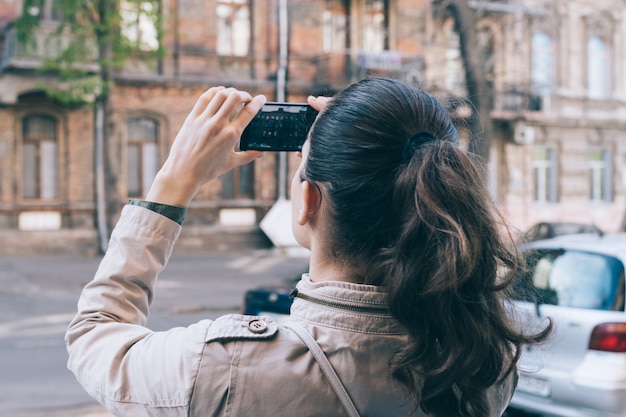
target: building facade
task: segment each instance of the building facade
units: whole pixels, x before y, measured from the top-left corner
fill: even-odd
[[[19,43],[13,22],[23,10],[21,0],[4,0],[0,9],[0,253],[40,250],[98,252],[98,228],[103,222],[97,197],[105,195],[107,212],[114,219],[126,199],[144,196],[178,129],[199,95],[210,86],[227,85],[266,95],[269,100],[304,101],[308,94],[330,94],[352,82],[373,75],[391,76],[453,98],[465,96],[463,67],[452,20],[439,13],[425,0],[161,0],[156,20],[152,2],[121,2],[124,34],[139,49],[115,75],[106,120],[108,134],[104,144],[107,155],[107,176],[102,180],[96,135],[99,120],[93,106],[64,106],[45,94],[45,86],[60,84],[58,74],[40,71],[44,58],[57,56],[68,39],[53,34],[61,18],[54,0],[46,0],[42,8],[28,12],[41,19],[32,46]],[[619,230],[626,205],[626,14],[623,0],[585,1],[497,0],[472,3],[492,97],[494,133],[490,163],[490,180],[494,195],[507,211],[514,225],[522,230],[538,220],[569,220],[592,222],[610,232]],[[258,224],[277,199],[286,196],[288,180],[296,165],[289,156],[268,155],[249,166],[241,167],[206,186],[191,204],[181,242],[183,248],[223,249],[269,245]],[[140,58],[142,53],[162,46],[164,53],[150,59]],[[88,58],[84,64],[99,68]]]
[[[406,18],[397,12],[400,5],[415,17],[421,8],[419,2],[376,0],[335,1],[257,0],[162,0],[158,19],[154,19],[153,2],[121,2],[122,33],[137,46],[139,53],[130,57],[123,70],[115,71],[105,123],[108,130],[103,147],[108,156],[106,177],[100,181],[97,132],[98,117],[93,106],[63,106],[44,93],[46,86],[60,85],[58,74],[41,71],[43,59],[57,56],[69,42],[67,33],[54,35],[62,17],[56,0],[46,0],[41,7],[26,11],[41,21],[29,46],[18,41],[14,21],[22,11],[22,1],[6,0],[0,10],[0,127],[0,251],[7,253],[36,250],[97,252],[99,226],[105,221],[99,211],[98,195],[104,195],[106,210],[113,220],[127,199],[144,196],[179,127],[200,94],[210,86],[227,85],[266,95],[269,100],[304,101],[308,94],[329,94],[357,79],[372,74],[407,77],[420,75],[415,70],[421,61],[420,44],[412,41],[414,26],[399,21]],[[241,167],[206,186],[190,206],[181,246],[212,249],[269,244],[259,229],[259,221],[286,189],[295,164],[284,156],[268,155],[250,166]],[[165,53],[155,58],[139,59],[140,52],[153,50],[161,45]],[[98,64],[86,56],[85,63],[98,71]],[[408,45],[401,54],[394,44]],[[158,36],[157,24],[161,24],[163,36]]]
[[[492,118],[495,129],[490,160],[490,181],[493,192],[515,226],[523,230],[539,221],[572,221],[595,224],[607,232],[625,231],[624,217],[626,210],[626,35],[626,3],[622,0],[589,1],[585,0],[554,1],[538,0],[473,2],[476,19],[477,33],[488,82],[492,93]],[[464,96],[465,92],[458,37],[450,18],[441,17],[431,20],[427,31],[428,47],[424,47],[427,65],[426,77],[428,84],[453,95]]]

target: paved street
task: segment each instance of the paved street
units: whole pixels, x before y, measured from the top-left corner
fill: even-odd
[[[100,258],[54,257],[0,258],[0,417],[99,417],[110,416],[85,393],[65,367],[66,353],[63,338],[65,330],[75,311],[76,302],[82,287],[92,278]],[[255,253],[190,255],[175,254],[165,271],[161,274],[148,326],[156,331],[175,326],[184,326],[205,318],[214,318],[222,314],[239,312],[244,291],[259,285],[279,283],[297,276],[307,268],[308,259],[300,257],[288,257],[272,251],[260,251]]]

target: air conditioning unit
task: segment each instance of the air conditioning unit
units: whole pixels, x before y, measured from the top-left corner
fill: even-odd
[[[534,143],[535,139],[535,127],[527,124],[523,122],[519,122],[515,124],[514,133],[514,139],[515,143],[520,144],[518,145],[530,144]]]

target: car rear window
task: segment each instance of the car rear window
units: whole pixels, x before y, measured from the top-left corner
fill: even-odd
[[[570,250],[538,250],[527,254],[528,269],[517,278],[516,298],[540,303],[588,309],[624,311],[624,265],[616,258],[600,254]]]

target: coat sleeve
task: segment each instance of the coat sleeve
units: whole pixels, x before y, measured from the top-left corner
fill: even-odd
[[[152,211],[136,206],[124,206],[120,220],[112,234],[110,243],[93,280],[85,286],[78,302],[78,312],[70,324],[65,337],[69,356],[68,365],[86,391],[117,416],[130,415],[134,416],[153,415],[183,416],[187,413],[207,332],[212,322],[205,320],[186,328],[177,328],[164,332],[153,332],[145,327],[158,274],[165,266],[181,229],[180,225]]]

